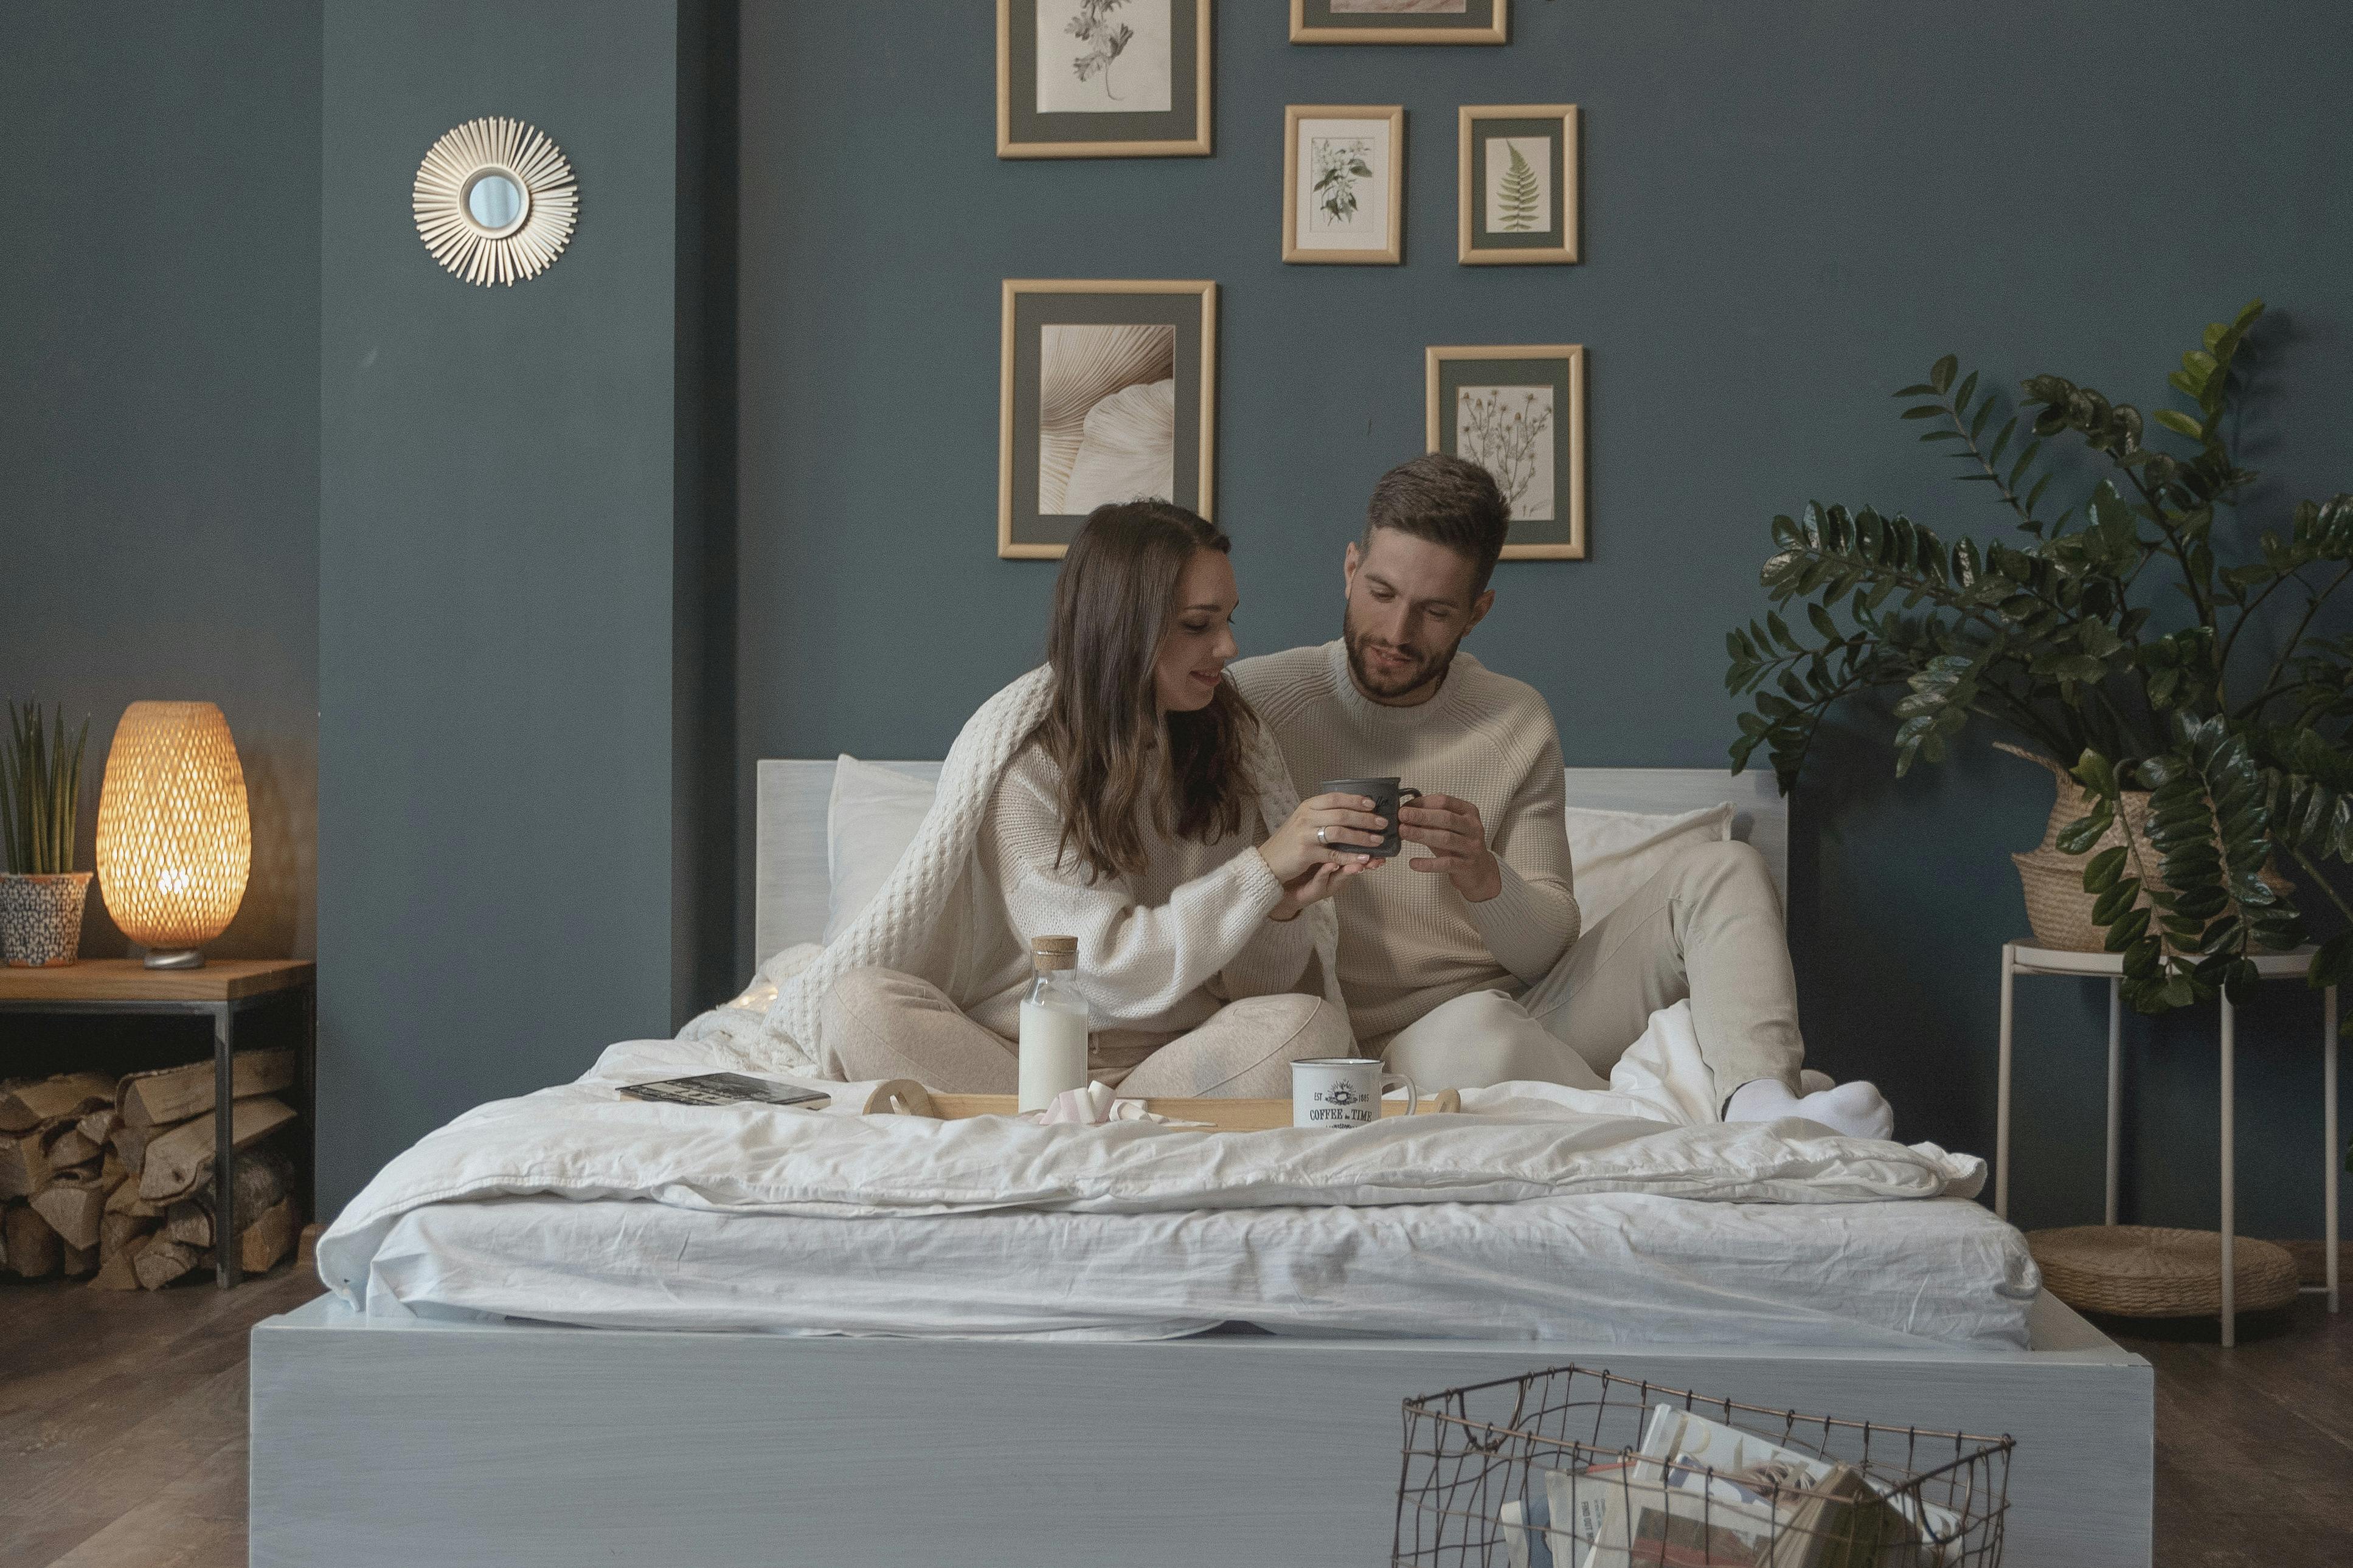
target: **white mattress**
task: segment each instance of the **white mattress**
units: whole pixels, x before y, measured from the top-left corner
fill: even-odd
[[[2022,1350],[2037,1276],[2021,1234],[1973,1202],[1957,1198],[1808,1205],[1709,1202],[1619,1192],[1510,1203],[1208,1209],[1138,1214],[1015,1212],[836,1219],[680,1207],[655,1202],[534,1195],[428,1205],[402,1215],[382,1237],[357,1294],[374,1317],[515,1317],[612,1328],[827,1333],[1149,1339],[1186,1334],[1239,1320],[1278,1332],[1573,1341],[1587,1344],[1669,1343]]]

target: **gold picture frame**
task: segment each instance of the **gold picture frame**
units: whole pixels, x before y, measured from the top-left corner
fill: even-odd
[[[1291,0],[1290,41],[1294,44],[1355,45],[1407,44],[1503,45],[1509,42],[1509,0],[1468,0],[1459,21],[1441,20],[1450,13],[1405,11],[1357,13],[1362,19],[1343,23],[1335,16],[1332,0]]]
[[[1128,114],[1047,112],[1035,108],[1039,79],[1038,10],[1042,0],[997,0],[996,153],[1000,159],[1208,156],[1212,154],[1212,14],[1216,0],[1171,0],[1171,37],[1162,42],[1169,50],[1170,107],[1166,111]],[[1060,119],[1073,127],[1070,135],[1047,135],[1047,121]],[[1181,70],[1189,57],[1193,79],[1189,99],[1182,92]],[[1113,127],[1123,132],[1163,129],[1164,135],[1102,134]],[[1115,58],[1100,68],[1106,89],[1118,67]],[[1032,107],[1026,111],[1015,100],[1026,89]],[[1017,21],[1029,26],[1026,37],[1017,37]],[[1190,26],[1182,13],[1190,6]]]
[[[1480,460],[1494,475],[1514,507],[1511,531],[1501,556],[1506,560],[1584,560],[1588,554],[1585,350],[1581,344],[1556,345],[1435,346],[1426,349],[1428,449]],[[1540,405],[1546,420],[1542,448],[1487,435],[1499,428],[1525,437],[1529,415]],[[1521,517],[1519,509],[1541,491],[1543,516]],[[1467,419],[1482,439],[1468,446],[1458,437]]]
[[[1402,106],[1286,106],[1283,151],[1283,224],[1281,253],[1283,263],[1396,265],[1401,263],[1404,217],[1402,184],[1405,157],[1405,110]],[[1339,195],[1348,199],[1348,214],[1333,231],[1318,233],[1317,223],[1334,216],[1330,197],[1318,198],[1324,184],[1303,169],[1303,128],[1324,123],[1349,127],[1347,142],[1380,142],[1381,150],[1371,155],[1387,167],[1371,167],[1363,158],[1350,157],[1352,166],[1366,171],[1352,180],[1343,168],[1333,172]],[[1350,236],[1345,228],[1366,211],[1367,196],[1378,199],[1379,244],[1350,245]],[[1326,140],[1345,147],[1339,137],[1318,139],[1312,130],[1305,133],[1311,151]]]
[[[1166,415],[1168,499],[1209,519],[1214,504],[1218,283],[1204,279],[1006,279],[1002,295],[997,556],[1006,559],[1059,560],[1092,506],[1150,492],[1132,482],[1144,444],[1113,445],[1103,465],[1089,464],[1087,416],[1114,395],[1126,398],[1113,422],[1121,431],[1152,433],[1151,419]],[[1101,342],[1047,335],[1048,328],[1093,330]],[[1071,493],[1084,473],[1092,476],[1088,494]],[[1142,341],[1166,330],[1166,345]],[[1167,392],[1157,390],[1164,362]]]
[[[1579,261],[1578,110],[1575,104],[1544,105],[1462,105],[1459,110],[1458,184],[1458,260],[1461,265],[1568,264]],[[1520,159],[1513,166],[1525,175],[1524,222],[1495,225],[1490,186],[1492,156],[1480,156],[1482,143],[1504,139],[1515,145],[1540,138],[1549,144],[1535,164]]]

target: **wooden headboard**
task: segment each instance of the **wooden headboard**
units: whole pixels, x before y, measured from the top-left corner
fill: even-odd
[[[828,913],[828,811],[835,765],[833,760],[761,760],[757,765],[755,900],[755,963],[790,944],[819,941]],[[1728,801],[1736,806],[1734,837],[1751,843],[1765,856],[1786,901],[1788,834],[1788,803],[1778,795],[1769,769],[1736,775],[1708,769],[1572,768],[1566,770],[1567,801],[1572,806],[1663,814],[1689,811]],[[937,779],[938,762],[885,762],[871,764],[928,781]]]

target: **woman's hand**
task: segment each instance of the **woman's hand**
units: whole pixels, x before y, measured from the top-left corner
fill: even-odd
[[[1312,904],[1331,897],[1346,879],[1371,871],[1380,861],[1370,858],[1351,858],[1342,862],[1320,864],[1294,881],[1284,885],[1282,897],[1269,917],[1275,921],[1289,921]]]
[[[1287,891],[1318,867],[1355,864],[1362,870],[1377,863],[1377,858],[1363,854],[1363,848],[1380,846],[1388,822],[1371,812],[1372,800],[1357,795],[1335,794],[1317,796],[1303,802],[1256,850]]]

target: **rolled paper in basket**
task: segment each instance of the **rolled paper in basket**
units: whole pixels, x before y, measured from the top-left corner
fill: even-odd
[[[1550,1543],[1548,1502],[1542,1487],[1532,1486],[1525,1499],[1506,1500],[1500,1509],[1500,1522],[1504,1532],[1509,1568],[1556,1568]],[[1532,1477],[1544,1473],[1532,1468]]]

